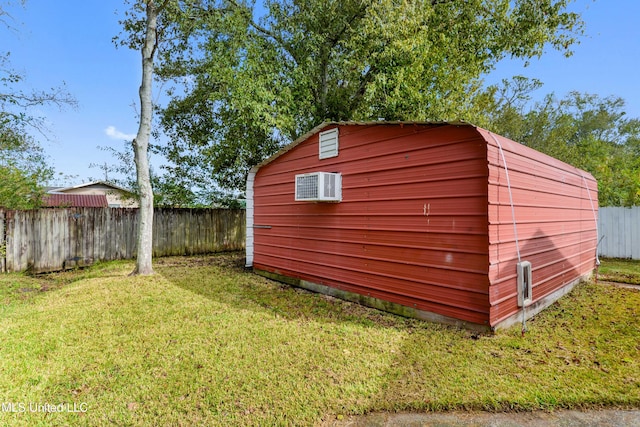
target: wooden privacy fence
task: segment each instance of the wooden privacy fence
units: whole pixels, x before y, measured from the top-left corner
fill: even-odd
[[[35,272],[55,271],[90,264],[96,261],[135,258],[137,249],[138,209],[106,208],[69,208],[65,209],[47,209],[20,211],[12,210],[0,211],[0,270],[8,272],[26,271]],[[176,255],[190,255],[243,249],[245,240],[245,211],[222,209],[179,209],[156,208],[154,212],[153,257]]]
[[[599,255],[605,257],[621,258],[640,259],[640,207],[636,206],[631,208],[619,207],[603,207],[599,208],[599,234],[602,239],[598,248]]]

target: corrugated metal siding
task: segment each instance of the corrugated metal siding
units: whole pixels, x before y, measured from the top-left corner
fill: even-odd
[[[636,206],[631,208],[621,207],[604,207],[599,210],[599,232],[601,240],[599,248],[599,254],[604,257],[640,259],[640,207]]]
[[[490,282],[491,326],[518,312],[516,284],[516,264],[518,260],[510,201],[504,164],[496,138],[504,150],[511,186],[521,259],[532,262],[533,282],[533,302],[537,301],[589,272],[594,268],[597,239],[595,214],[597,216],[597,184],[591,175],[522,145],[479,129],[488,142],[489,179],[488,199],[489,203],[489,278]]]
[[[340,125],[340,151],[338,157],[318,160],[318,133],[257,171],[254,186],[254,268],[260,269],[333,287],[476,323],[487,324],[489,314],[488,296],[487,177],[486,145],[472,126],[432,125]],[[342,173],[342,203],[294,202],[294,175],[317,171]]]

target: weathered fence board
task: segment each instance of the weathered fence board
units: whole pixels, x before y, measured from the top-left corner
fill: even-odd
[[[5,235],[5,214],[3,210],[0,210],[0,272],[6,272],[5,259],[6,254]]]
[[[128,208],[68,208],[64,209],[46,209],[23,211],[0,211],[0,257],[3,271],[21,271],[44,272],[84,265],[100,260],[129,259],[135,258],[137,247],[138,209]],[[244,249],[245,215],[244,210],[210,209],[155,209],[154,215],[153,256],[158,257],[172,255],[187,255]]]
[[[604,257],[623,258],[640,259],[640,207],[625,208],[623,207],[601,207],[599,210],[599,233],[601,240],[598,250],[599,255]]]

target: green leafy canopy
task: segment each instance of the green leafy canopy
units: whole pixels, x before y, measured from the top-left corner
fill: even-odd
[[[569,55],[571,47],[582,32],[583,23],[578,15],[567,10],[570,0],[480,0],[452,1],[380,0],[266,0],[260,8],[249,2],[229,1],[168,2],[175,6],[164,22],[163,35],[165,43],[159,54],[158,74],[168,89],[170,101],[160,112],[160,122],[170,141],[160,149],[169,161],[168,172],[179,181],[192,179],[199,185],[216,185],[229,190],[243,188],[248,168],[324,120],[430,120],[463,119],[475,121],[482,116],[482,77],[506,56],[527,59],[540,56],[548,45]]]
[[[532,104],[530,94],[541,86],[541,82],[518,77],[510,81],[505,81],[498,87],[489,88],[494,98],[486,105],[487,121],[483,124],[494,131],[530,147],[588,171],[597,179],[599,188],[599,202],[601,206],[632,206],[640,204],[640,118],[626,118],[624,99],[614,96],[602,97],[598,95],[572,92],[559,99],[552,94],[548,95],[541,101]]]
[[[53,170],[47,163],[47,159],[41,146],[23,132],[17,131],[6,123],[0,123],[0,175],[2,179],[2,185],[0,185],[0,208],[17,209],[28,209],[40,206],[42,196],[44,192],[43,184],[53,177]]]

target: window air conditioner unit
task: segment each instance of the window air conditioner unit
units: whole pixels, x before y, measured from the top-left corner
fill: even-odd
[[[342,197],[341,190],[341,174],[337,173],[319,172],[313,172],[315,173],[299,174],[295,176],[295,201],[310,201],[333,202],[340,202]]]

